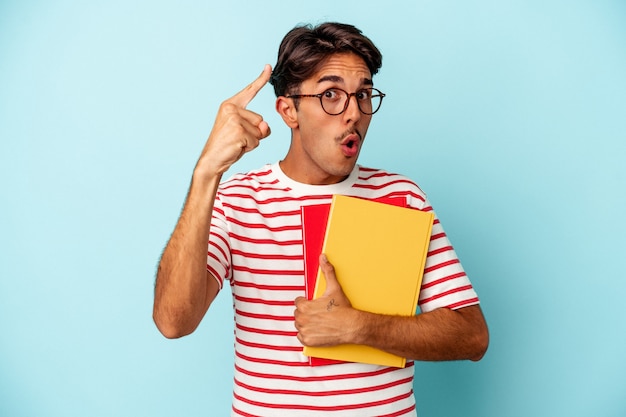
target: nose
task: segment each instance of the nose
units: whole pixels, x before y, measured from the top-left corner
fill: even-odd
[[[349,96],[346,104],[346,108],[342,115],[347,122],[355,122],[360,119],[362,114],[358,105],[357,98],[354,93]]]

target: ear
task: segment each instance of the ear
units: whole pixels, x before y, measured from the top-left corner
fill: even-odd
[[[287,98],[283,96],[279,96],[276,101],[276,110],[280,115],[286,124],[289,128],[293,129],[298,127],[298,118],[297,111],[294,106],[293,99]]]

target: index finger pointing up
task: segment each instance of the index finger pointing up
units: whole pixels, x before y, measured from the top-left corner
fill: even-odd
[[[256,95],[265,85],[269,80],[271,75],[272,69],[270,65],[266,64],[262,72],[259,77],[238,93],[229,99],[230,102],[244,109],[252,100]]]

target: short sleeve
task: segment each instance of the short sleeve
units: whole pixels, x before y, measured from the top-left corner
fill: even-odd
[[[480,303],[478,297],[439,220],[435,215],[420,294],[419,305],[422,312],[426,312],[443,307],[453,309],[457,309]],[[426,200],[423,210],[432,211],[430,203]]]
[[[231,272],[231,256],[228,226],[224,209],[219,193],[218,193],[214,204],[211,221],[207,254],[207,271],[211,273],[218,281],[221,290],[225,280],[230,278]]]

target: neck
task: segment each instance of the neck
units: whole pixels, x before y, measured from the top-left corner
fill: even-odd
[[[279,162],[279,165],[284,174],[293,180],[304,184],[315,185],[327,185],[339,183],[346,179],[349,175],[336,176],[331,174],[319,171],[317,172],[312,172],[308,170],[302,170],[302,166],[288,155],[283,160]]]

